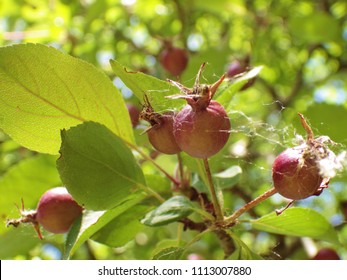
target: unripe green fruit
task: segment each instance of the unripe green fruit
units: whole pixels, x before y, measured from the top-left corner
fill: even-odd
[[[173,134],[173,125],[174,113],[168,112],[161,115],[158,119],[159,122],[155,124],[149,129],[147,133],[148,135],[148,139],[155,149],[165,154],[178,154],[181,150],[177,144],[175,138]]]
[[[281,153],[274,161],[272,171],[272,175],[274,186],[280,195],[290,199],[297,200],[306,198],[314,194],[322,184],[323,179],[319,173],[319,169],[315,161],[307,156],[303,156],[304,150],[297,147],[288,149]]]
[[[208,158],[212,156],[222,149],[228,140],[230,132],[230,121],[223,107],[218,102],[211,100],[206,108],[202,109],[195,109],[190,105],[186,105],[176,116],[174,120],[174,136],[179,147],[190,156],[200,158]]]
[[[68,231],[76,218],[80,216],[82,212],[82,207],[78,205],[64,187],[56,187],[45,192],[40,199],[38,204],[36,216],[36,221],[46,230],[53,233],[64,233]]]

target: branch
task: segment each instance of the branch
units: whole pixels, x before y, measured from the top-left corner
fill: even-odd
[[[224,221],[226,226],[230,226],[234,224],[237,218],[247,211],[259,204],[261,202],[270,197],[276,193],[277,193],[277,191],[274,187],[264,193],[237,210],[230,216],[225,219],[225,221]]]
[[[223,221],[224,217],[219,203],[218,200],[214,186],[210,169],[208,161],[208,159],[203,159],[204,164],[208,180],[208,186],[211,194],[213,206],[214,206],[214,210],[216,215],[217,221]]]

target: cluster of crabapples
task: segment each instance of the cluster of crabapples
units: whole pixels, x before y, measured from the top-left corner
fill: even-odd
[[[156,150],[165,154],[176,154],[182,151],[193,157],[206,159],[214,155],[222,149],[227,142],[230,134],[231,125],[227,114],[222,105],[212,99],[217,89],[226,76],[238,74],[239,68],[246,69],[238,65],[232,65],[233,73],[222,76],[218,81],[211,85],[202,85],[199,81],[204,64],[200,68],[193,88],[189,89],[177,82],[167,80],[172,84],[179,88],[183,95],[173,96],[169,98],[181,98],[186,100],[188,104],[178,113],[171,112],[155,113],[146,95],[142,112],[140,114],[140,118],[149,122],[150,126],[146,131],[149,141]],[[300,113],[301,122],[307,133],[307,141],[303,144],[283,151],[274,161],[272,171],[273,184],[277,193],[293,201],[303,199],[313,195],[319,195],[328,184],[330,178],[322,177],[318,162],[327,157],[330,151],[320,138],[314,139],[312,130]]]
[[[197,76],[194,86],[190,89],[177,82],[169,80],[169,82],[179,88],[182,94],[169,98],[182,98],[188,103],[180,112],[176,113],[171,111],[159,113],[154,111],[147,96],[145,95],[143,108],[141,112],[128,105],[129,112],[133,126],[137,125],[139,118],[147,121],[150,125],[146,131],[149,141],[157,151],[166,154],[177,154],[183,151],[192,157],[199,158],[206,160],[217,153],[224,147],[228,140],[231,128],[230,120],[223,106],[216,101],[212,99],[226,75],[221,76],[213,85],[200,84],[200,77],[205,64],[202,64]],[[301,122],[307,133],[307,141],[301,145],[285,150],[274,161],[272,171],[273,184],[276,192],[293,201],[303,199],[313,195],[319,195],[329,182],[329,178],[323,176],[319,166],[320,162],[330,156],[332,152],[324,145],[325,137],[314,138],[313,132],[300,113]],[[22,203],[21,218],[8,220],[7,225],[17,226],[22,223],[31,223],[41,239],[40,225],[50,233],[64,233],[68,231],[73,223],[83,213],[83,208],[76,203],[65,187],[56,187],[43,194],[38,203],[37,209],[32,211],[25,211]]]
[[[158,113],[154,111],[147,97],[145,95],[145,103],[140,114],[140,118],[149,122],[150,126],[146,131],[150,142],[157,151],[167,154],[176,154],[183,151],[193,157],[200,158],[208,158],[214,155],[222,149],[228,140],[231,126],[228,116],[224,108],[217,102],[212,99],[218,87],[224,79],[224,74],[214,85],[201,85],[199,81],[204,65],[203,64],[199,71],[194,87],[190,89],[176,82],[168,80],[180,89],[183,95],[173,96],[170,98],[181,98],[186,100],[188,104],[178,113],[170,112]]]

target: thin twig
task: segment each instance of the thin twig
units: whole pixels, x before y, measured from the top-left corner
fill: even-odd
[[[128,142],[123,139],[124,142],[130,147],[136,151],[145,159],[149,161],[161,172],[170,180],[176,185],[178,186],[181,183],[179,182],[169,174],[159,165],[149,156],[142,151],[136,146]]]
[[[277,193],[277,191],[274,187],[272,188],[256,198],[237,210],[230,216],[225,219],[225,221],[224,221],[227,226],[229,225],[233,225],[237,218],[250,209],[254,207],[260,203],[261,202],[270,197],[276,193]]]
[[[181,155],[181,153],[177,153],[178,165],[180,180],[180,186],[181,188],[186,187],[183,185],[187,182],[184,181],[184,176],[183,163]]]

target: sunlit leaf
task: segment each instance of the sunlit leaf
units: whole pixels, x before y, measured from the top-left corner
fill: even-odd
[[[294,236],[307,237],[328,241],[334,243],[339,243],[337,233],[329,222],[319,213],[311,209],[301,208],[291,208],[284,211],[281,215],[277,215],[274,212],[264,216],[256,220],[251,221],[252,227],[255,229],[272,233]]]
[[[174,99],[176,100],[165,98],[165,97],[179,93],[179,89],[168,82],[140,72],[134,72],[132,71],[115,60],[111,60],[110,62],[114,72],[132,92],[136,95],[140,102],[143,102],[144,98],[142,97],[146,94],[149,98],[151,104],[155,111],[159,112],[170,109],[174,108],[178,108],[185,104],[185,101],[178,99]]]
[[[1,83],[0,116],[0,127],[17,142],[30,149],[44,153],[57,154],[60,146],[60,130],[69,128],[82,122],[91,120],[103,124],[120,137],[130,142],[135,142],[129,116],[122,96],[106,75],[89,63],[62,53],[52,47],[36,44],[20,44],[7,47],[0,48],[0,77]]]

